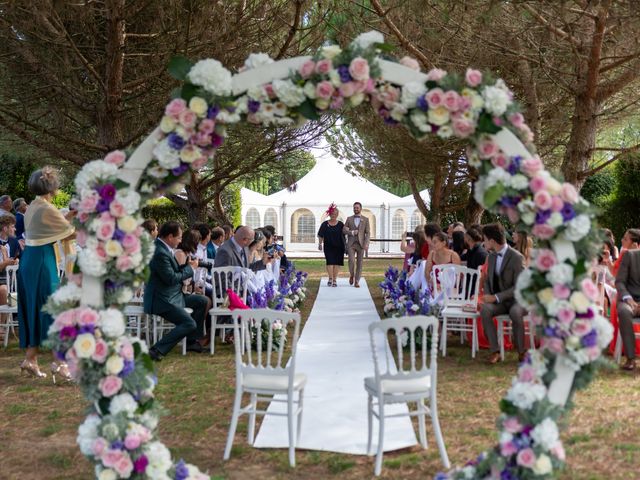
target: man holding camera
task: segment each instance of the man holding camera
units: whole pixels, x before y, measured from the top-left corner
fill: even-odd
[[[370,231],[369,220],[365,217],[361,215],[362,205],[360,202],[354,202],[353,207],[354,215],[347,218],[342,232],[347,236],[347,250],[349,261],[349,266],[350,276],[349,283],[359,289],[359,280],[361,276],[364,253],[369,249]]]

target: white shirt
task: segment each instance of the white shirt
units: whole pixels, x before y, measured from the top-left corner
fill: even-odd
[[[359,215],[358,216],[354,216],[354,221],[356,228],[359,228],[360,222],[361,219]]]
[[[207,245],[203,245],[202,243],[198,243],[196,253],[196,257],[200,260],[206,261],[207,259]]]
[[[495,268],[497,273],[500,273],[502,268],[502,264],[504,259],[504,257],[508,249],[508,244],[505,243],[505,244],[501,250],[497,252],[496,264]]]

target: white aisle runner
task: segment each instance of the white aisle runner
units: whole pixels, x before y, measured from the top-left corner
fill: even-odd
[[[367,398],[363,382],[364,378],[374,374],[374,369],[369,337],[368,326],[379,318],[365,281],[361,280],[359,289],[349,286],[347,279],[339,279],[337,288],[327,287],[327,278],[323,278],[316,301],[298,343],[296,371],[306,374],[308,379],[305,391],[303,418],[298,448],[354,454],[366,454],[367,434]],[[384,447],[385,451],[410,447],[417,443],[411,422],[408,417],[386,419]],[[268,416],[264,419],[254,446],[261,448],[286,448],[288,444],[286,417]],[[385,407],[385,412],[389,414],[407,412],[406,404]],[[269,407],[269,411],[286,411],[286,404],[274,401]],[[374,419],[373,450],[377,448],[378,421]],[[377,354],[381,360],[385,357],[386,351],[381,351]]]

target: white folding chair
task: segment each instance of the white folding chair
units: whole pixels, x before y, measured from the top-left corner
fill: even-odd
[[[385,417],[414,416],[418,417],[420,443],[426,450],[427,446],[425,415],[430,415],[441,459],[446,469],[451,468],[439,422],[437,406],[437,368],[438,320],[435,316],[419,316],[396,318],[372,323],[369,328],[375,376],[364,378],[364,386],[368,396],[368,454],[372,454],[373,416],[379,420],[379,435],[374,472],[376,476],[380,475],[382,466]],[[384,407],[388,404],[416,402],[417,406],[416,410],[394,415],[385,415]],[[394,330],[396,340],[395,356],[388,349],[388,332]],[[404,332],[408,332],[409,355],[405,362],[403,347],[401,337]],[[378,357],[377,352],[382,350],[387,352],[383,362]],[[417,342],[418,334],[422,338]],[[424,402],[428,399],[428,407]]]
[[[512,323],[509,315],[506,314],[495,316],[497,323],[497,334],[501,360],[504,361],[505,357],[505,342],[504,337],[507,335],[512,334]],[[525,336],[528,335],[530,347],[528,348],[535,350],[535,328],[531,323],[530,318],[528,315],[523,318],[525,332]]]
[[[209,312],[211,317],[210,342],[210,352],[212,356],[215,351],[215,338],[216,330],[220,330],[222,340],[223,339],[227,329],[232,329],[233,325],[229,323],[218,323],[218,317],[223,316],[230,316],[232,312],[225,304],[228,300],[227,290],[230,289],[244,302],[246,302],[247,294],[247,278],[250,271],[244,268],[235,266],[229,267],[219,267],[213,268],[211,272],[212,280],[212,307]]]
[[[605,295],[606,289],[605,289],[608,267],[603,265],[596,265],[591,268],[591,276],[593,281],[597,287],[599,294],[596,303],[598,310],[599,314],[605,316]]]
[[[0,305],[0,328],[4,330],[4,347],[7,348],[9,340],[10,333],[16,334],[16,330],[18,327],[18,323],[16,315],[18,310],[17,303],[17,275],[18,265],[11,265],[6,267],[7,303],[6,305]]]
[[[461,344],[464,343],[464,337],[467,332],[472,333],[472,358],[475,358],[476,353],[479,349],[478,330],[477,324],[479,315],[477,308],[480,277],[480,270],[472,269],[458,265],[450,264],[434,265],[432,269],[432,277],[434,288],[434,294],[444,293],[444,307],[441,312],[442,320],[441,347],[442,355],[446,357],[447,337],[448,332],[459,332],[461,337]]]
[[[302,417],[304,388],[306,384],[306,374],[295,372],[296,349],[300,325],[300,314],[264,309],[234,311],[232,315],[235,339],[236,389],[231,422],[224,454],[224,461],[229,459],[239,417],[243,414],[249,414],[248,443],[253,445],[256,419],[256,414],[286,416],[289,436],[289,464],[295,467],[295,448],[299,435]],[[273,325],[281,321],[283,325],[294,324],[289,359],[285,355],[285,338],[284,329],[280,329],[279,345],[275,345]],[[287,402],[287,413],[273,412],[258,409],[257,402]],[[245,392],[250,394],[250,401],[245,407],[241,406],[242,396]],[[268,328],[266,347],[262,345],[263,328]],[[238,340],[241,334],[244,338],[245,349]],[[252,330],[255,330],[255,345],[252,339]],[[294,401],[294,395],[297,391],[299,400]],[[286,396],[286,400],[272,396]]]
[[[125,307],[123,312],[126,320],[126,329],[130,334],[141,338],[143,328],[144,329],[147,342],[151,340],[149,329],[149,320],[148,316],[144,311],[143,305],[144,301],[143,295],[144,293],[144,284],[138,288],[129,302]]]
[[[151,315],[152,329],[153,341],[154,345],[166,332],[171,331],[176,325],[172,323],[162,317],[158,315]],[[187,353],[186,349],[187,345],[187,339],[188,338],[184,337],[181,342],[182,353],[183,357]],[[189,314],[193,313],[193,309],[186,307],[183,309]]]

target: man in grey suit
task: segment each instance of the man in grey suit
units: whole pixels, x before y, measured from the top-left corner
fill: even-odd
[[[347,218],[342,232],[347,236],[347,242],[346,246],[349,260],[349,266],[350,276],[349,283],[359,289],[359,280],[361,275],[364,252],[368,250],[370,238],[370,231],[369,220],[365,217],[361,215],[362,205],[360,202],[355,202],[353,206],[354,215]]]
[[[264,270],[270,261],[269,255],[265,252],[262,259],[249,264],[250,251],[248,247],[253,242],[255,235],[254,230],[246,226],[241,226],[236,231],[234,235],[217,249],[213,267],[240,266],[238,267],[249,268],[254,271]]]
[[[198,352],[204,351],[196,339],[203,337],[203,327],[208,301],[204,295],[186,295],[182,293],[183,280],[191,278],[198,263],[197,259],[190,260],[183,265],[179,265],[174,256],[174,251],[180,243],[182,238],[182,229],[177,222],[170,221],[162,225],[155,243],[155,251],[149,265],[150,269],[150,277],[145,286],[144,297],[144,313],[159,315],[175,325],[175,328],[161,338],[149,351],[150,356],[157,361],[161,360],[178,342],[187,336],[187,350]],[[185,307],[191,308],[193,312],[190,316]]]
[[[488,362],[495,365],[500,359],[499,347],[496,328],[492,319],[498,315],[508,314],[512,322],[512,327],[514,342],[517,349],[520,363],[524,359],[525,351],[523,318],[527,312],[515,301],[514,294],[515,286],[518,275],[524,270],[524,257],[516,250],[507,245],[503,226],[497,223],[483,226],[484,245],[489,254],[487,277],[484,282],[484,295],[482,299],[481,317],[485,334],[489,340],[491,353]]]
[[[640,250],[629,250],[624,252],[616,279],[616,287],[618,294],[618,314],[620,334],[622,338],[625,354],[627,358],[625,364],[621,366],[622,369],[632,371],[636,369],[635,354],[635,335],[632,321],[634,317],[640,317]]]

